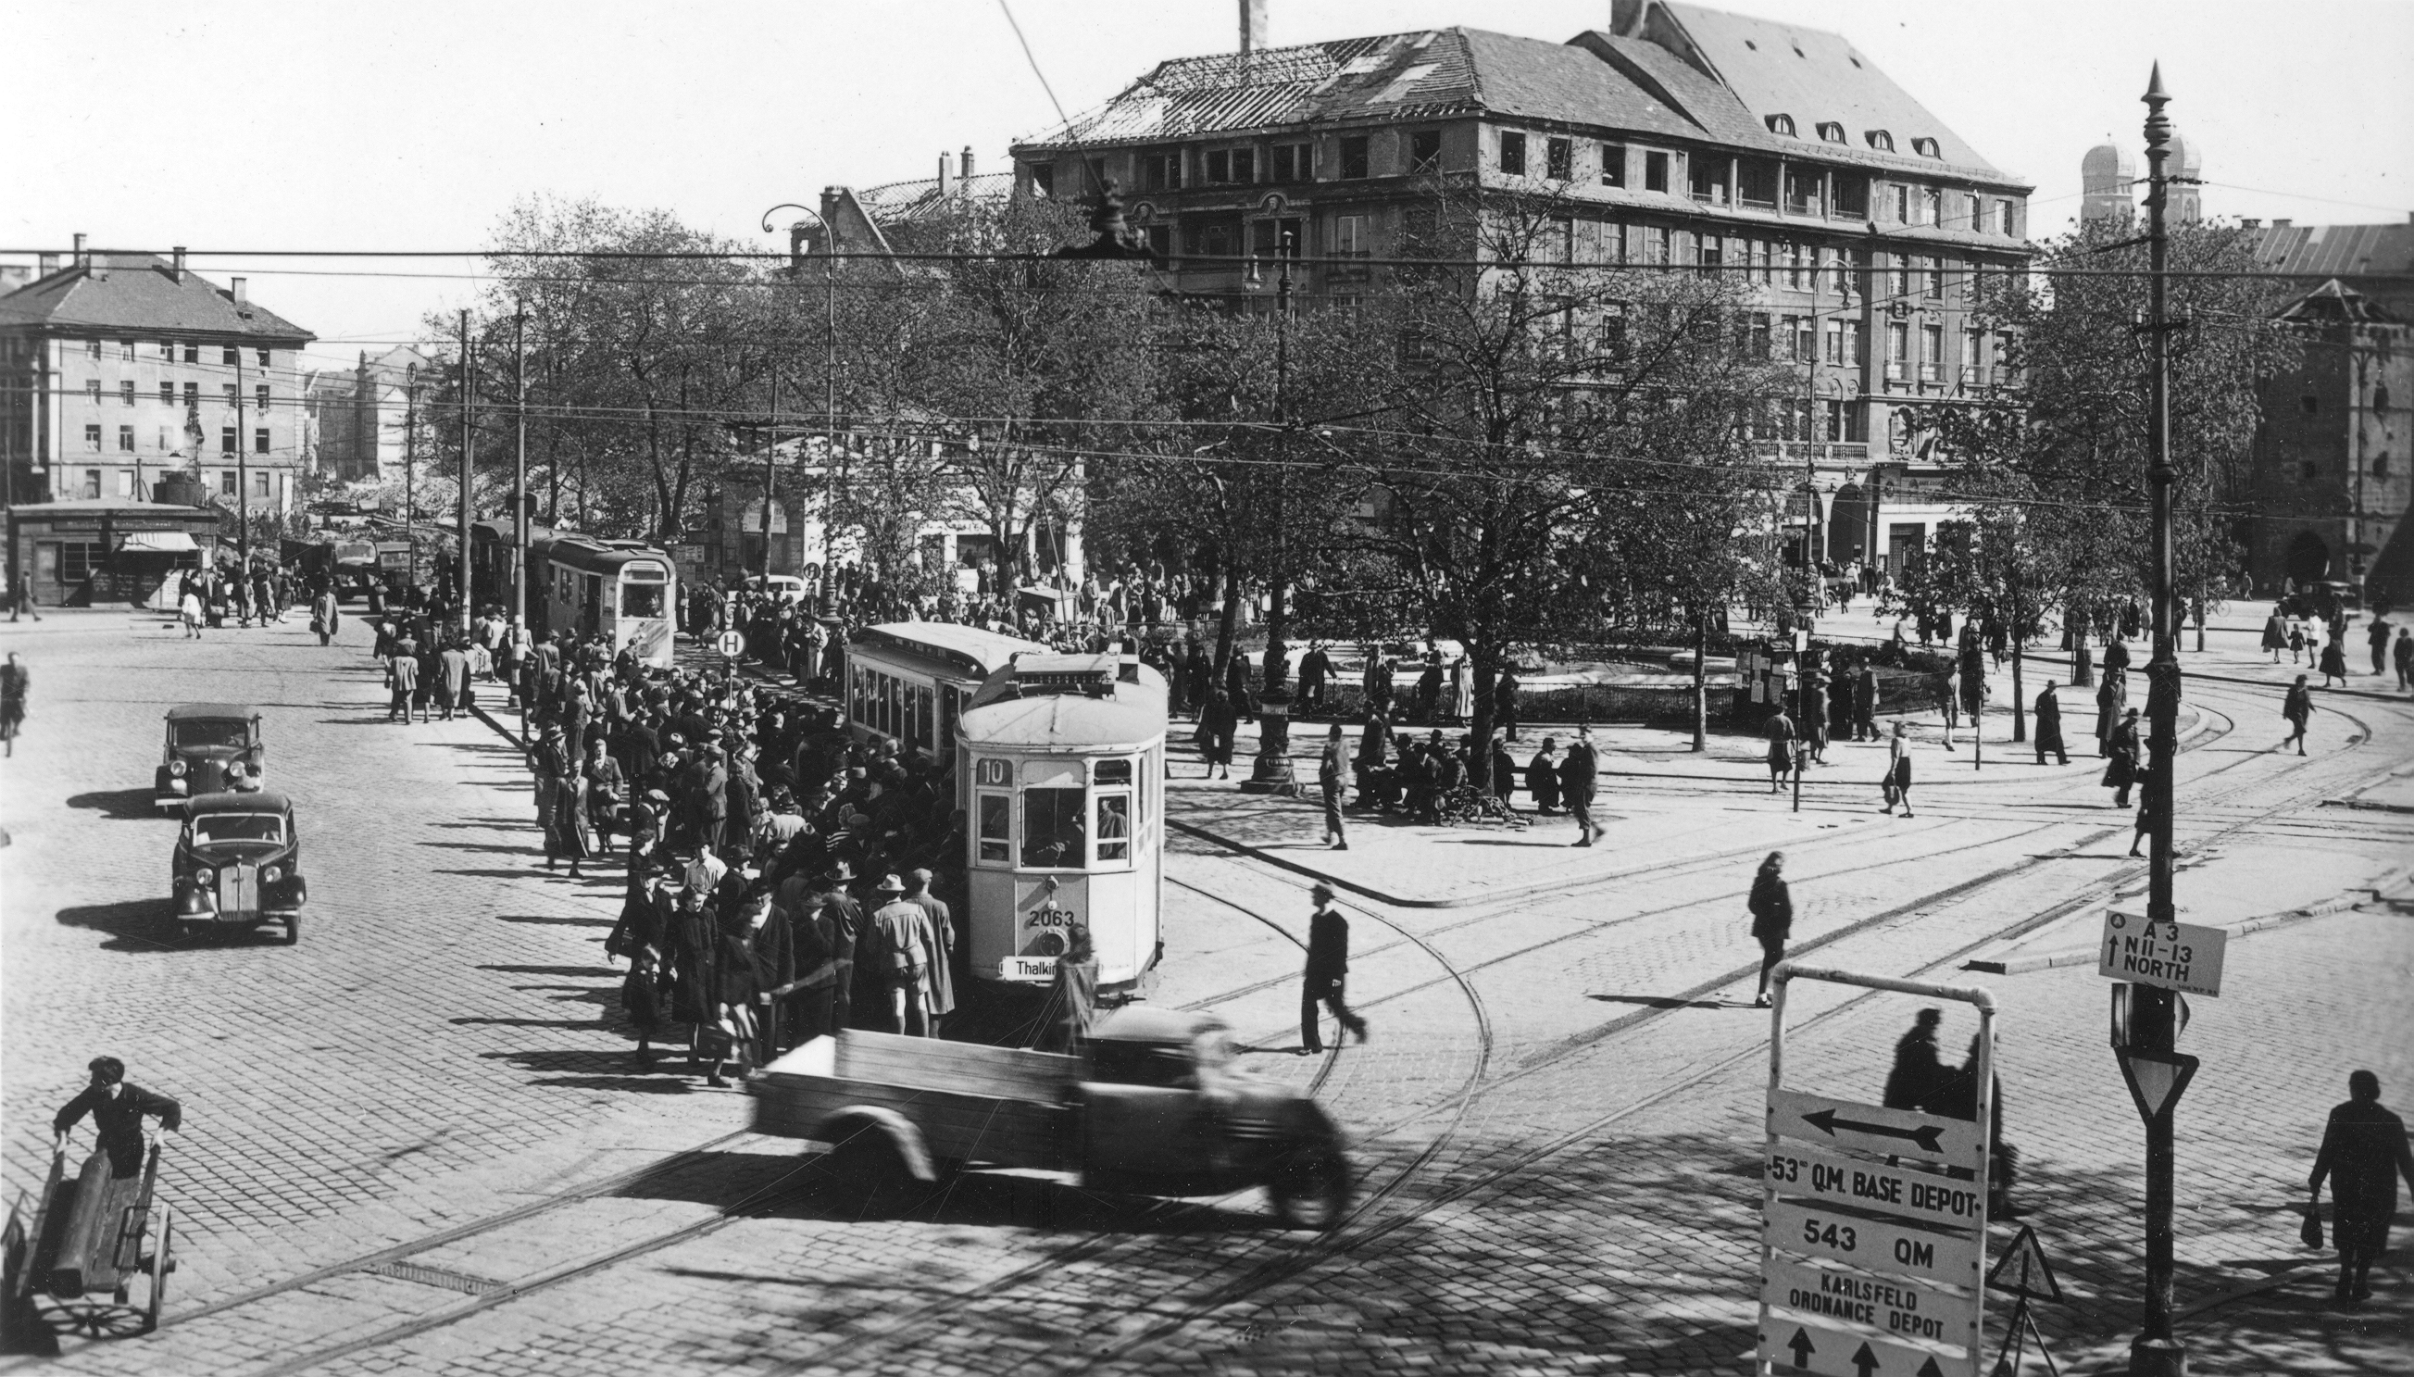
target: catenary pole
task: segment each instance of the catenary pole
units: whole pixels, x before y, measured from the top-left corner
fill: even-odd
[[[775,467],[778,438],[778,422],[780,398],[779,374],[776,362],[771,369],[771,414],[769,442],[766,446],[764,504],[762,523],[763,550],[761,570],[768,590],[768,580],[772,572],[771,536],[775,493]]]
[[[529,506],[526,483],[527,437],[527,392],[524,341],[525,307],[515,310],[514,329],[515,437],[513,503],[513,532],[514,548],[510,581],[511,601],[508,614],[513,626],[521,625],[526,617],[527,603],[525,582],[529,543]]]
[[[459,312],[459,337],[461,384],[461,452],[458,477],[457,528],[458,555],[457,570],[458,632],[465,642],[470,631],[471,565],[470,521],[473,457],[472,378],[467,309]]]
[[[238,543],[240,559],[238,578],[247,589],[251,573],[251,547],[249,522],[246,424],[243,400],[244,378],[242,360],[242,348],[238,346],[233,351],[235,358],[235,380],[234,397],[236,426],[234,437],[238,468]]]
[[[415,495],[416,409],[416,364],[406,367],[406,440],[405,449],[406,483],[404,525],[406,552],[406,575],[405,596],[416,586],[416,518]],[[382,567],[376,577],[379,584],[384,582]]]
[[[2173,133],[2157,62],[2142,100],[2150,109],[2144,125],[2148,165],[2149,319],[2149,482],[2151,506],[2152,656],[2148,668],[2149,769],[2144,802],[2150,823],[2149,924],[2175,922],[2172,781],[2181,673],[2177,660],[2174,610],[2172,488],[2175,476],[2170,453],[2168,266],[2166,162]],[[2172,1114],[2166,1110],[2146,1120],[2146,1223],[2143,1328],[2131,1346],[2131,1377],[2184,1377],[2186,1349],[2173,1336],[2175,1144]],[[2142,984],[2134,986],[2130,1046],[2142,1051],[2170,1054],[2176,1045],[2175,992]]]

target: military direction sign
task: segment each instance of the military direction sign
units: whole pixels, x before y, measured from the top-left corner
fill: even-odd
[[[1851,1102],[1775,1088],[1769,1094],[1769,1130],[1772,1134],[1824,1145],[1892,1156],[1913,1156],[1960,1166],[1974,1166],[1984,1159],[1984,1138],[1975,1122]]]
[[[2227,934],[2223,928],[2157,921],[2139,914],[2114,910],[2106,913],[2099,953],[2099,974],[2106,977],[2208,996],[2219,996]]]
[[[1760,1336],[1762,1355],[1774,1362],[1789,1364],[1793,1369],[1828,1377],[1951,1377],[1957,1373],[1975,1373],[1976,1363],[1970,1359],[1816,1324],[1764,1318]]]

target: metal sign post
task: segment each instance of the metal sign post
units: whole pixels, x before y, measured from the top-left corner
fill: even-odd
[[[1761,1374],[1777,1368],[1832,1377],[1977,1377],[1985,1358],[1984,1319],[1987,1188],[1993,1092],[1994,1001],[1988,991],[1785,964],[1773,970],[1758,1356]],[[1790,983],[1799,978],[1971,1004],[1980,1016],[1973,1120],[1824,1098],[1785,1086],[1785,1014]]]

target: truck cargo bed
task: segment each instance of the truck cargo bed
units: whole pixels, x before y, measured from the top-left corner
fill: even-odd
[[[823,1139],[846,1110],[862,1108],[893,1111],[917,1127],[933,1157],[950,1161],[1054,1169],[1064,1158],[1059,1129],[1067,1093],[1086,1068],[1083,1058],[848,1030],[833,1038],[816,1038],[764,1068],[749,1083],[756,1100],[754,1131],[771,1135]]]

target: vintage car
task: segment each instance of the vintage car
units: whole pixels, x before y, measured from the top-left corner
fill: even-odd
[[[188,802],[173,862],[173,918],[182,936],[192,936],[277,925],[287,946],[296,943],[308,888],[299,868],[299,844],[292,805],[284,795],[272,791],[207,793]]]
[[[260,715],[248,706],[222,703],[191,703],[172,708],[166,715],[166,735],[162,763],[155,773],[155,802],[161,810],[180,808],[190,799],[217,792],[250,792],[262,789],[264,747],[259,729]]]

